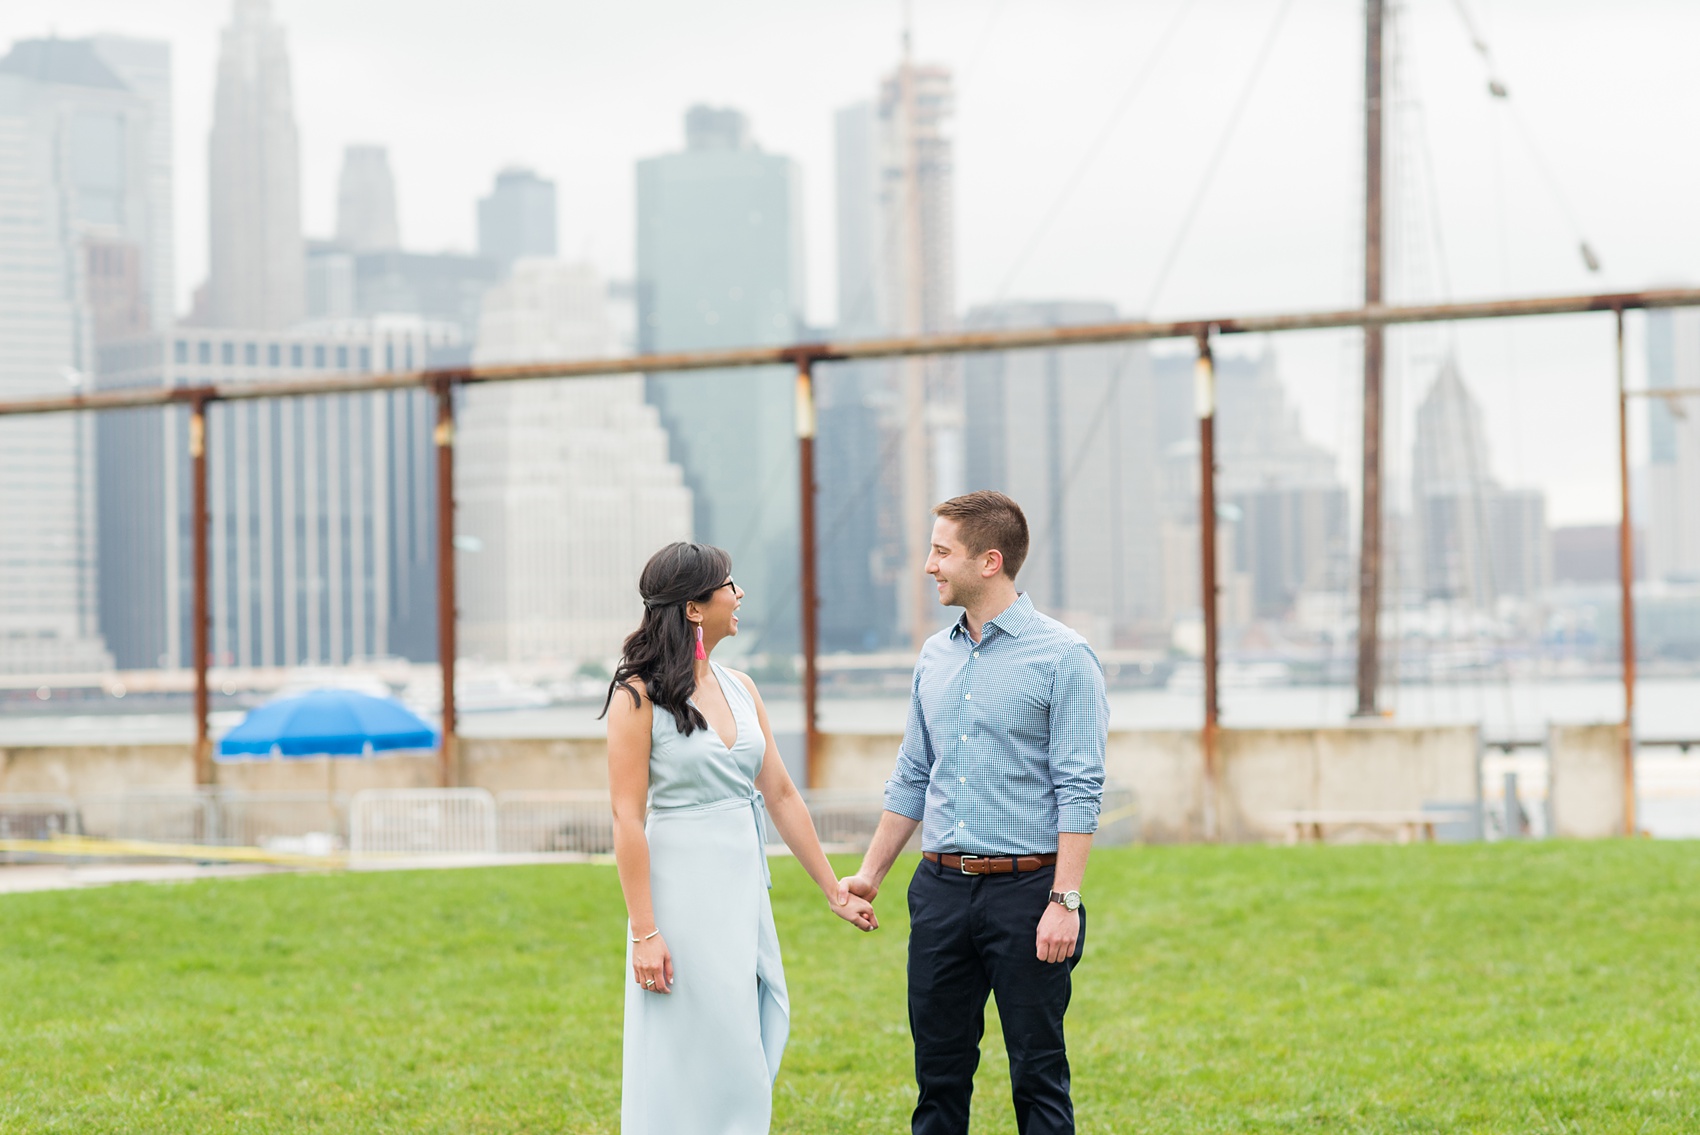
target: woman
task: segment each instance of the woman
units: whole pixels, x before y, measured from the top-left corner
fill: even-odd
[[[741,1135],[769,1131],[772,1086],[789,1032],[788,997],[771,907],[761,813],[763,799],[773,823],[838,916],[866,931],[877,926],[869,903],[841,889],[819,843],[813,822],[777,751],[762,700],[751,678],[710,661],[715,646],[736,632],[742,592],[731,577],[728,553],[705,545],[675,542],[652,556],[639,580],[646,613],[627,640],[603,710],[607,714],[615,853],[628,916],[629,962],[634,981],[627,991],[623,1053],[622,1131],[628,1135]]]

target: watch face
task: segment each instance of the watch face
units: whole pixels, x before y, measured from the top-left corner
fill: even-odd
[[[1075,891],[1070,891],[1065,894],[1064,899],[1064,906],[1070,911],[1076,911],[1081,904],[1081,898],[1079,892]]]

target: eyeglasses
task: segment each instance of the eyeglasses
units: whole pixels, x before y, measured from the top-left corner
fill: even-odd
[[[734,579],[728,577],[728,580],[707,592],[698,602],[705,602],[713,597],[714,593],[723,588],[731,588],[735,597],[737,593],[737,586]]]

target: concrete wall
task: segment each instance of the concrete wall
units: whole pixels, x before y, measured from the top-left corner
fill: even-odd
[[[1235,842],[1283,839],[1288,829],[1271,814],[1299,810],[1414,811],[1437,802],[1472,808],[1477,802],[1478,733],[1474,726],[1412,728],[1375,723],[1329,729],[1223,730],[1219,746],[1222,772],[1218,808],[1221,837]],[[1203,839],[1206,790],[1200,737],[1196,731],[1111,732],[1106,751],[1106,777],[1133,789],[1139,804],[1141,837],[1148,842],[1180,842]],[[823,763],[816,780],[821,787],[877,792],[891,771],[901,738],[895,735],[830,735],[823,738]]]
[[[814,784],[817,788],[851,791],[880,792],[887,778],[891,775],[902,739],[901,734],[824,734],[820,736],[821,752],[817,757]]]
[[[1548,734],[1549,768],[1548,804],[1552,835],[1573,838],[1602,838],[1622,834],[1625,809],[1625,790],[1622,761],[1622,726],[1614,725],[1552,725]]]
[[[195,775],[188,745],[169,744],[123,746],[37,746],[0,749],[0,794],[47,793],[82,797],[138,791],[194,791]],[[355,792],[361,789],[435,787],[438,782],[438,758],[434,752],[409,752],[360,757],[265,758],[214,763],[216,783],[236,791]],[[498,792],[517,789],[574,789],[607,787],[606,744],[600,739],[471,739],[461,744],[461,783]]]
[[[46,793],[83,797],[141,790],[192,791],[195,781],[193,762],[188,745],[35,746],[0,749],[0,794]]]
[[[492,791],[605,788],[607,784],[606,745],[602,739],[485,739],[462,739],[460,747],[460,783]],[[438,758],[435,752],[386,754],[367,757],[265,759],[216,763],[215,772],[219,785],[243,791],[316,791],[331,787],[342,793],[369,788],[435,787],[438,783]]]
[[[1206,792],[1201,737],[1197,731],[1160,731],[1112,732],[1106,746],[1106,779],[1132,788],[1138,810],[1139,832],[1141,840],[1158,843],[1184,842],[1203,838]]]
[[[608,784],[607,745],[602,738],[572,739],[466,739],[461,742],[461,759],[463,783],[496,792],[529,789],[583,789],[606,788]]]
[[[439,783],[437,755],[433,752],[384,754],[368,758],[352,757],[265,758],[215,763],[214,772],[217,784],[222,788],[250,792],[310,792],[327,791],[349,794],[365,789],[388,789],[436,787]]]
[[[1224,730],[1219,744],[1222,769],[1218,813],[1222,838],[1237,841],[1280,840],[1286,831],[1270,814],[1295,810],[1415,810],[1437,802],[1467,807],[1477,800],[1477,730],[1473,727],[1408,728],[1376,723],[1328,729]],[[169,745],[30,747],[0,749],[0,793],[51,793],[82,797],[137,791],[191,791],[194,771],[186,745]],[[1153,843],[1198,840],[1204,835],[1205,787],[1199,737],[1194,731],[1112,732],[1107,749],[1107,776],[1136,792],[1142,838]],[[1582,839],[1615,835],[1622,829],[1623,795],[1617,726],[1554,726],[1551,731],[1551,804],[1554,834]],[[462,782],[497,792],[516,789],[593,789],[607,786],[605,743],[592,739],[467,739],[461,745]],[[435,753],[411,753],[362,758],[267,759],[216,764],[218,783],[239,791],[353,792],[365,788],[430,787],[438,782]],[[894,735],[825,734],[817,781],[820,787],[878,793],[892,769],[900,738]]]
[[[1284,839],[1289,827],[1273,817],[1276,813],[1303,810],[1376,812],[1421,811],[1427,803],[1474,807],[1478,801],[1478,730],[1473,726],[1407,728],[1375,722],[1330,729],[1228,730],[1222,733],[1223,776],[1220,815],[1222,837],[1233,842]]]

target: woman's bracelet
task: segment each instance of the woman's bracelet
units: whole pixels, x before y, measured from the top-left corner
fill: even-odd
[[[639,937],[630,937],[629,941],[634,944],[643,942],[653,938],[660,933],[658,926],[657,928],[645,936]]]

